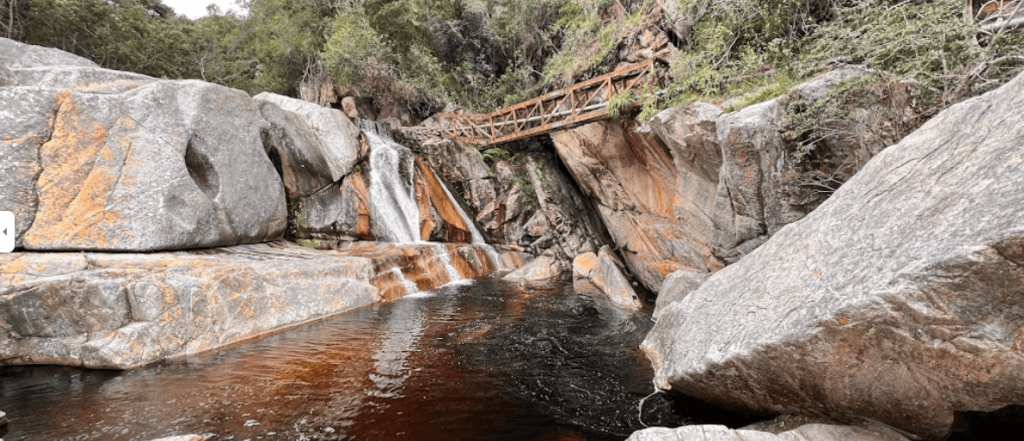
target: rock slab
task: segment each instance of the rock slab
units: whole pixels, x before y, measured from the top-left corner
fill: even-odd
[[[311,250],[294,245],[258,244],[209,251],[147,254],[55,253],[17,253],[0,256],[0,341],[0,358],[7,364],[54,364],[110,369],[129,369],[171,358],[183,357],[248,339],[288,326],[377,302],[379,291],[371,282],[375,274],[372,259]]]
[[[642,345],[655,366],[657,386],[732,408],[768,414],[797,413],[838,418],[861,415],[927,439],[942,439],[950,433],[956,411],[989,411],[1024,402],[1024,283],[1024,173],[1024,116],[1017,110],[1024,106],[1024,75],[998,90],[950,107],[898,144],[880,153],[818,209],[799,222],[786,226],[749,256],[715,274],[696,291],[667,307]]]
[[[592,253],[581,254],[573,260],[573,285],[576,292],[604,297],[620,308],[630,310],[638,310],[642,308],[642,303],[620,268],[621,264],[608,246],[604,246],[600,249],[598,254]]]
[[[453,281],[486,276],[497,269],[483,246],[466,244],[429,244],[401,245],[373,242],[344,243],[333,249],[311,249],[283,241],[200,251],[143,254],[71,253],[17,253],[0,255],[0,364],[55,364],[110,369],[128,369],[211,350],[377,302],[401,298],[415,290],[429,290]]]
[[[680,300],[693,291],[700,287],[708,278],[709,274],[696,273],[684,270],[680,270],[669,275],[665,280],[656,298],[656,305],[652,316],[656,321],[663,310],[670,304]]]

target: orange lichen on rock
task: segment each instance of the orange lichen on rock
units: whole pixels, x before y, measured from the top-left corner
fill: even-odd
[[[56,96],[60,105],[51,139],[40,147],[43,170],[37,183],[39,208],[32,226],[23,239],[26,245],[44,249],[70,243],[85,249],[114,247],[128,240],[108,227],[124,222],[123,216],[113,195],[118,185],[131,185],[131,180],[120,179],[128,141],[127,137],[111,137],[106,127],[79,108],[75,97],[67,90]],[[129,118],[119,118],[115,124],[120,130],[135,130],[135,123]]]
[[[374,238],[371,228],[370,220],[371,212],[369,201],[369,189],[366,182],[366,178],[361,170],[356,170],[347,180],[352,187],[356,196],[356,207],[357,211],[356,228],[356,238],[362,240],[373,240]]]
[[[649,265],[653,268],[663,277],[665,277],[674,272],[684,267],[680,263],[673,260],[660,260],[662,261],[652,262]]]
[[[408,294],[401,279],[416,285],[416,290],[428,290],[436,288],[453,281],[444,258],[440,253],[444,252],[462,278],[477,278],[487,276],[497,269],[482,247],[468,244],[412,245],[399,245],[374,242],[337,243],[337,251],[343,254],[367,258],[372,262],[373,270],[370,283],[378,289],[383,300],[395,300]]]
[[[425,179],[421,173],[417,172],[414,177],[414,185],[415,195],[420,222],[420,237],[427,240],[433,238],[438,231],[440,226],[438,220],[434,217],[435,212],[432,208],[429,193]]]
[[[676,181],[675,169],[669,148],[658,138],[639,133],[635,130],[639,123],[631,119],[620,123],[623,136],[634,160],[640,166],[637,170],[637,179],[646,183],[645,187],[631,187],[635,191],[646,192],[644,199],[652,213],[664,217],[672,217],[677,202],[675,185]]]
[[[454,205],[454,202],[449,199],[447,193],[443,187],[444,183],[440,182],[427,164],[417,157],[416,162],[418,173],[424,180],[428,197],[434,209],[440,217],[443,224],[444,237],[438,239],[444,242],[472,243],[472,235],[469,229],[458,210]],[[421,213],[425,212],[421,207]],[[427,217],[421,215],[421,219]]]

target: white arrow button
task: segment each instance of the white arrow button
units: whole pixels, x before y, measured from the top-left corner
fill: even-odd
[[[13,251],[15,247],[15,237],[16,233],[15,222],[15,217],[12,211],[0,211],[0,229],[2,229],[3,233],[0,237],[0,253],[9,253]]]

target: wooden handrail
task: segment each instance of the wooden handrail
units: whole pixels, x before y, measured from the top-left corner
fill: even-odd
[[[651,59],[609,73],[487,114],[465,114],[439,113],[438,117],[442,127],[442,136],[449,139],[480,145],[495,144],[512,141],[603,119],[609,118],[608,102],[615,94],[642,90],[651,84],[654,77],[652,73],[655,60]]]

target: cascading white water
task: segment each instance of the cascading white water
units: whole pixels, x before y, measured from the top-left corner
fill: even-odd
[[[436,250],[435,258],[439,259],[453,283],[463,279],[453,264],[447,248],[441,244],[426,242],[420,233],[420,215],[415,193],[414,179],[416,168],[414,156],[410,150],[392,140],[389,127],[369,121],[359,121],[363,133],[370,148],[370,170],[369,174],[370,208],[374,219],[373,228],[375,237],[392,242],[407,244],[428,244]],[[485,242],[482,235],[440,178],[435,175],[450,202],[456,209],[470,232],[473,244],[484,248],[489,258],[500,268],[500,260],[494,248]],[[415,292],[414,284],[406,283],[408,293]]]
[[[400,268],[394,267],[391,271],[406,290],[407,294],[417,292],[418,288],[416,284],[406,279]]]
[[[413,179],[415,168],[414,157],[408,149],[384,138],[371,130],[363,130],[370,147],[370,204],[375,223],[375,235],[397,243],[413,243],[421,241],[419,228],[420,216],[415,194]]]
[[[470,231],[472,240],[472,244],[483,247],[489,258],[494,262],[495,266],[502,270],[500,260],[497,252],[491,245],[486,243],[482,235],[477,229],[475,224],[451,193],[446,185],[442,184],[441,186],[449,200],[453,205],[463,220],[465,224]],[[431,170],[438,182],[445,182],[432,170]]]
[[[439,259],[444,267],[449,278],[450,282],[456,282],[463,279],[452,262],[451,257],[446,247],[440,243],[429,243],[436,251],[435,257]]]

